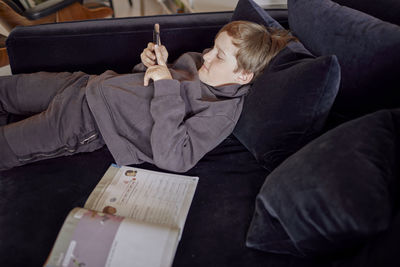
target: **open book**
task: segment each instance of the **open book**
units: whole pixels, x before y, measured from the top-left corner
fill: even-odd
[[[44,266],[60,266],[64,267],[77,266],[116,266],[120,267],[129,266],[171,266],[198,181],[198,177],[185,176],[145,170],[139,168],[111,165],[89,197],[83,208],[75,208],[68,215],[61,229],[51,252]]]

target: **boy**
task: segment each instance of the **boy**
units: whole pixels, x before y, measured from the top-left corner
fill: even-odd
[[[0,169],[6,169],[43,159],[96,150],[106,144],[118,165],[137,164],[143,162],[150,162],[161,168],[178,172],[185,172],[196,164],[204,155],[215,147],[232,132],[242,110],[244,96],[250,88],[249,84],[263,69],[273,57],[293,39],[286,31],[276,32],[254,23],[242,21],[237,21],[225,25],[216,36],[214,47],[202,56],[198,53],[184,53],[169,69],[166,64],[168,53],[164,46],[155,46],[151,42],[141,55],[142,63],[134,68],[134,73],[121,75],[108,71],[98,76],[85,74],[81,72],[69,73],[43,73],[14,75],[0,78]],[[36,114],[24,120],[6,125],[6,117],[8,113],[21,114]]]

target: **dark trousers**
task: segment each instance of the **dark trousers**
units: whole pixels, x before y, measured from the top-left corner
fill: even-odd
[[[43,159],[74,154],[80,152],[89,152],[101,148],[104,144],[88,106],[85,95],[85,90],[89,76],[81,72],[71,73],[50,73],[41,72],[32,74],[23,74],[0,77],[0,170],[14,167]],[[8,113],[29,116],[27,119],[5,125]]]

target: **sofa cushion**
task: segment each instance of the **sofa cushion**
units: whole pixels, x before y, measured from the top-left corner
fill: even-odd
[[[337,3],[363,12],[385,21],[399,25],[400,25],[400,16],[399,12],[400,8],[400,1],[396,0],[389,0],[379,1],[378,5],[376,0],[333,0]]]
[[[317,59],[309,53],[300,42],[292,42],[277,55],[253,84],[250,92],[246,97],[242,114],[235,129],[234,134],[265,168],[270,171],[291,154],[311,140],[320,133],[335,97],[339,86],[340,74],[339,66],[335,56],[324,56]],[[248,20],[272,27],[282,27],[268,13],[251,0],[240,0],[231,19]]]
[[[265,251],[305,256],[323,255],[343,252],[360,244],[368,238],[387,229],[394,214],[392,209],[395,204],[395,197],[398,193],[398,185],[400,150],[400,109],[394,110],[382,110],[348,122],[326,133],[313,141],[286,160],[267,177],[256,199],[256,210],[247,237],[247,246]]]
[[[283,27],[265,11],[265,10],[252,0],[239,0],[232,16],[231,21],[242,20],[251,21],[268,27],[272,27],[282,29]]]
[[[351,118],[384,108],[391,108],[400,106],[400,92],[398,84],[398,69],[400,69],[400,26],[386,22],[362,12],[333,2],[329,0],[288,0],[288,8],[289,24],[292,31],[313,54],[318,55],[334,54],[338,57],[342,73],[341,86],[333,110],[345,118]]]

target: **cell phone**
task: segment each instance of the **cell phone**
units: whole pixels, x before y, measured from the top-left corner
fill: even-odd
[[[158,23],[157,22],[154,26],[153,35],[153,43],[157,45],[158,45],[162,44],[160,42],[160,27]]]

